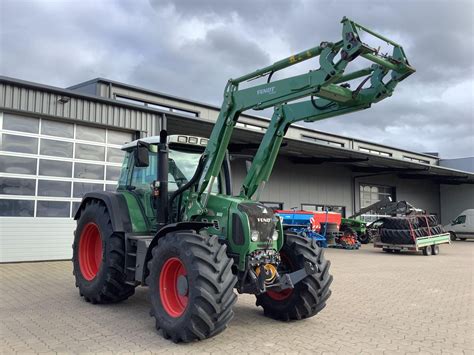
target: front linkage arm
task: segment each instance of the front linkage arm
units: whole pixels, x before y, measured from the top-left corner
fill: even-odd
[[[394,42],[344,17],[343,21],[342,40],[334,43],[324,41],[318,46],[282,60],[262,69],[229,81],[226,87],[222,107],[203,156],[204,166],[196,185],[192,188],[189,201],[186,208],[185,219],[191,219],[206,212],[207,199],[217,176],[221,168],[232,133],[241,112],[251,109],[261,109],[277,107],[241,190],[241,196],[251,198],[259,186],[265,183],[269,177],[284,135],[290,124],[302,120],[310,122],[367,108],[372,104],[390,96],[397,84],[415,71],[409,64],[402,47]],[[303,74],[239,90],[240,83],[267,75],[272,76],[275,72],[319,55],[319,69]],[[358,30],[364,31],[393,46],[393,55],[380,55],[377,50],[363,43],[359,36]],[[346,66],[360,55],[375,64],[370,67],[345,74]],[[364,90],[361,85],[352,92],[346,84],[349,80],[366,77],[363,83],[369,79],[372,85]],[[308,101],[288,104],[286,103],[310,96]],[[385,84],[382,79],[391,71],[391,79]],[[340,53],[340,59],[334,62],[335,56]]]

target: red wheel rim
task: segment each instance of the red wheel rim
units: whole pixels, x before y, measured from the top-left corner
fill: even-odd
[[[79,264],[82,275],[86,280],[90,281],[95,278],[100,268],[102,261],[102,240],[98,226],[94,223],[90,222],[83,228],[80,239],[79,246]]]
[[[270,290],[266,292],[267,295],[274,300],[278,301],[282,301],[290,297],[290,296],[293,292],[293,289],[289,288],[291,289],[287,289],[280,291],[272,291]],[[293,271],[293,266],[290,261],[286,254],[280,252],[281,261],[285,264],[290,268],[290,271]]]
[[[188,291],[187,289],[185,295],[181,295],[178,290],[178,281],[181,276],[186,276],[187,274],[186,270],[181,260],[175,256],[166,261],[162,268],[159,278],[159,291],[162,304],[164,309],[171,317],[176,318],[181,316],[184,312],[188,303]]]

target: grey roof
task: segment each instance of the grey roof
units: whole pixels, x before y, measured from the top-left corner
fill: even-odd
[[[158,91],[124,83],[100,77],[99,77],[68,87],[68,89],[73,90],[92,84],[96,84],[100,83],[111,84],[115,86],[143,93],[155,95],[163,98],[185,103],[192,104],[217,110],[220,110],[220,106],[210,104],[165,93]],[[350,139],[369,144],[374,144],[378,146],[414,154],[431,158],[439,158],[437,155],[426,153],[415,152],[404,149],[383,144],[367,141],[362,139],[325,132],[297,124],[293,124],[292,127],[297,127],[308,132],[313,132],[323,134],[328,136],[346,139]],[[269,122],[270,120],[268,117],[244,113],[242,116],[264,121]]]
[[[326,162],[348,166],[354,171],[363,172],[392,172],[415,178],[436,178],[456,183],[474,183],[474,174],[469,172],[446,168],[431,164],[425,164],[391,157],[379,156],[353,149],[326,145],[315,142],[309,142],[294,138],[285,137],[286,146],[281,149],[281,154],[297,160],[299,158],[307,159],[312,164],[320,164]],[[88,100],[145,112],[166,114],[173,123],[169,125],[169,134],[188,134],[191,130],[195,135],[208,137],[214,123],[208,120],[197,118],[191,119],[187,116],[162,110],[83,93],[70,89],[63,89],[55,87],[7,77],[0,75],[0,84],[8,84],[51,92],[60,95]],[[248,145],[260,140],[264,133],[238,127],[233,135],[233,143]],[[98,78],[86,83],[92,83],[100,81],[109,82],[129,88],[134,87],[121,83],[108,81],[104,79]],[[308,132],[320,132],[303,127],[297,127]],[[217,109],[219,107],[195,102],[197,104]],[[247,116],[267,121],[267,118],[255,116]],[[154,92],[158,95],[162,95],[168,98],[173,98],[172,96]],[[175,99],[188,103],[192,101],[179,98]],[[136,88],[143,91],[150,92],[149,90]],[[327,136],[338,137],[335,135],[327,134]],[[432,159],[437,157],[426,155]],[[367,142],[369,144],[380,145],[375,143]],[[394,148],[398,151],[406,151]],[[348,137],[338,136],[346,139]],[[409,152],[418,155],[419,153]]]

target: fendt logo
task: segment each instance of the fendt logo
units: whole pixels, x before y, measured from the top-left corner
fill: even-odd
[[[271,218],[269,218],[257,217],[257,221],[261,223],[269,223],[271,222]]]
[[[268,87],[270,88],[261,89],[257,90],[257,95],[269,94],[273,94],[276,93],[275,88],[276,87]]]

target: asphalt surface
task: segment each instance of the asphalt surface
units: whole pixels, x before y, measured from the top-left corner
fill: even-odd
[[[218,354],[249,353],[297,353],[384,354],[429,353],[474,354],[474,291],[473,284],[474,262],[474,241],[458,242],[441,247],[441,255],[429,257],[411,254],[387,254],[368,245],[357,251],[327,249],[326,256],[332,261],[331,271],[334,277],[332,288],[333,293],[325,309],[315,317],[303,321],[280,322],[265,318],[262,309],[255,306],[255,298],[250,295],[241,295],[235,307],[235,317],[224,332],[208,340],[187,344],[175,344],[163,338],[155,330],[153,321],[150,317],[146,288],[138,288],[135,296],[122,303],[113,305],[91,305],[82,299],[74,285],[71,261],[7,264],[0,264],[0,353],[148,353],[214,353]]]

